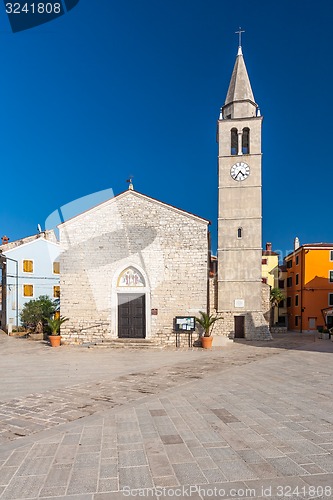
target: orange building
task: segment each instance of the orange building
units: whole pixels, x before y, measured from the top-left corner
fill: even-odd
[[[288,325],[289,330],[301,331],[312,331],[317,330],[318,326],[333,327],[333,243],[323,243],[305,244],[300,247],[296,237],[295,244],[295,250],[285,258],[287,269],[287,303]]]

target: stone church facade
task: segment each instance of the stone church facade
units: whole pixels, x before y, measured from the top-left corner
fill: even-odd
[[[131,189],[65,222],[59,226],[61,244],[64,250],[60,257],[61,277],[61,315],[70,319],[63,324],[61,333],[64,343],[79,343],[118,339],[146,339],[165,345],[175,345],[174,320],[175,316],[194,316],[207,308],[207,289],[209,248],[208,229],[209,221],[155,200]]]

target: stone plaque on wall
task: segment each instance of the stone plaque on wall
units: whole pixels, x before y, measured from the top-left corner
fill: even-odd
[[[243,299],[235,299],[235,307],[240,308],[244,308],[245,304]]]

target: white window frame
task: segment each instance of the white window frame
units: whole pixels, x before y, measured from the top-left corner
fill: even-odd
[[[33,299],[32,298],[34,297],[35,293],[35,291],[34,284],[30,283],[24,283],[22,286],[22,297],[27,298]],[[24,287],[27,286],[32,286],[33,294],[31,295],[26,296],[24,293]]]
[[[328,279],[330,283],[333,283],[333,270],[329,270],[328,275]],[[331,277],[331,272],[332,274],[332,280]]]
[[[34,259],[29,258],[25,258],[23,259],[22,260],[22,273],[24,273],[26,275],[30,275],[34,274],[35,268],[35,263]],[[32,266],[33,270],[32,272],[26,271],[24,271],[24,261],[28,261],[32,262]]]
[[[60,298],[60,285],[53,285],[53,298],[56,299]],[[55,295],[55,287],[59,287],[59,297]]]
[[[330,259],[329,259],[332,263],[333,261],[333,250],[330,250]]]
[[[329,293],[328,296],[328,306],[332,306],[333,304],[333,293]],[[332,299],[331,301],[331,297],[332,295]]]

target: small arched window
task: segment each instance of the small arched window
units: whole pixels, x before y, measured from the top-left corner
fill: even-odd
[[[237,236],[239,239],[242,238],[242,228],[240,228],[242,227],[238,228],[237,232]]]
[[[238,153],[238,132],[236,128],[232,128],[231,131],[231,155],[237,155]]]
[[[249,154],[250,152],[250,131],[251,130],[247,127],[243,129],[242,138],[242,153],[245,154]]]

